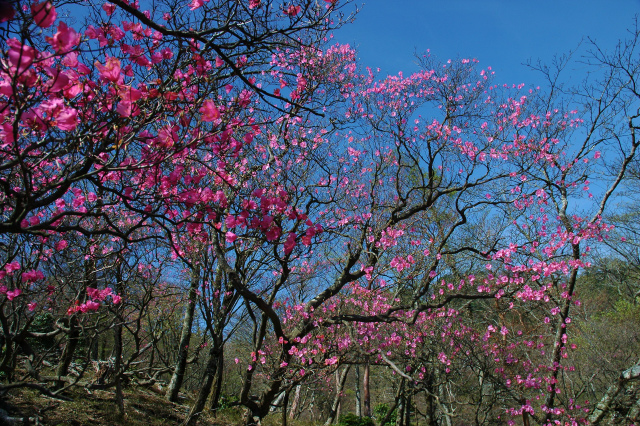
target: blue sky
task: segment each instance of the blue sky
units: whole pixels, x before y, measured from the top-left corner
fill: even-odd
[[[604,48],[613,48],[634,24],[634,16],[640,12],[640,0],[528,0],[364,0],[356,1],[360,10],[355,23],[347,25],[335,34],[335,40],[357,47],[362,64],[374,68],[379,67],[384,74],[409,73],[416,70],[414,52],[423,52],[428,49],[441,60],[462,57],[479,59],[482,67],[491,66],[496,73],[496,82],[502,83],[536,85],[544,83],[539,75],[530,71],[522,64],[531,59],[549,63],[555,54],[565,53],[576,48],[581,40],[591,36]]]

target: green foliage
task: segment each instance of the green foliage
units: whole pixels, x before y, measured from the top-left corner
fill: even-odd
[[[227,409],[234,406],[238,405],[239,400],[237,396],[233,395],[229,396],[225,395],[221,395],[221,396],[218,403],[218,409],[221,410]]]
[[[359,417],[351,413],[347,413],[349,414],[344,415],[339,418],[338,426],[375,426],[372,418],[368,417]]]
[[[387,414],[390,407],[386,404],[382,403],[375,406],[373,410],[376,420],[381,421]],[[387,422],[379,426],[390,426],[395,425],[397,417],[397,410],[394,409]]]
[[[35,316],[30,326],[30,331],[38,333],[48,333],[54,331],[55,319],[52,314],[48,312],[44,312]],[[29,338],[27,339],[36,352],[40,353],[48,350],[55,346],[56,342],[56,336],[45,336],[47,337]]]
[[[616,324],[624,324],[637,322],[640,317],[640,305],[627,300],[622,300],[622,299],[615,302],[614,309],[603,313],[602,317]]]

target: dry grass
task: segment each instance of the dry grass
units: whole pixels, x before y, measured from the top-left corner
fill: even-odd
[[[49,426],[112,426],[116,425],[129,426],[159,426],[178,425],[183,421],[189,409],[188,400],[186,405],[170,403],[160,396],[140,388],[133,388],[125,390],[125,417],[120,417],[114,399],[114,393],[107,391],[93,391],[89,394],[85,389],[76,388],[65,394],[73,401],[62,401],[43,396],[35,391],[24,389],[13,390],[0,401],[0,407],[12,417],[37,419],[37,424]],[[240,419],[239,414],[234,412],[221,413],[217,418],[205,413],[197,424],[209,426],[217,425],[224,426],[236,425]]]

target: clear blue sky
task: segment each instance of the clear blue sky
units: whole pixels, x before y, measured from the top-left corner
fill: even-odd
[[[385,74],[409,73],[416,70],[414,52],[423,52],[430,48],[432,54],[443,60],[463,57],[479,59],[482,67],[491,66],[496,73],[496,82],[535,85],[544,83],[539,76],[521,65],[529,59],[550,62],[555,54],[575,49],[582,39],[593,37],[602,47],[613,48],[617,40],[624,37],[634,23],[634,16],[640,13],[640,0],[409,0],[355,0],[361,9],[355,23],[347,25],[335,34],[335,39],[342,43],[348,43],[357,48],[362,65],[380,69]]]

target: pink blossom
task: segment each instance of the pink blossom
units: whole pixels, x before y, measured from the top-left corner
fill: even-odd
[[[292,17],[293,17],[300,13],[302,7],[298,6],[291,5],[284,9],[284,13],[289,16]]]
[[[295,248],[296,242],[296,234],[294,233],[289,233],[287,239],[284,244],[284,250],[285,254],[289,254]]]
[[[96,288],[88,287],[86,291],[88,296],[95,301],[104,301],[108,296],[112,294],[112,290],[108,287],[102,290],[100,290]]]
[[[260,6],[261,2],[261,0],[250,0],[249,5],[249,9],[254,9]]]
[[[4,141],[4,143],[9,143],[7,144],[13,143],[15,139],[13,135],[13,127],[10,123],[7,123],[0,125],[0,140]],[[10,94],[7,96],[11,96],[11,92]]]
[[[117,82],[121,76],[121,64],[120,60],[114,57],[108,56],[107,57],[104,65],[96,61],[95,64],[96,67],[100,73],[100,77],[105,80],[113,82]]]
[[[132,103],[128,101],[121,101],[116,108],[116,112],[117,112],[123,117],[130,117],[132,113]]]
[[[334,356],[326,360],[325,361],[325,365],[335,365],[338,361],[338,357],[336,356]]]
[[[85,313],[89,311],[97,311],[101,305],[98,303],[90,300],[79,306],[79,310]]]
[[[77,197],[73,199],[72,205],[74,209],[78,209],[79,207],[83,206],[86,200],[87,199],[83,196],[75,196]]]
[[[69,28],[64,22],[60,22],[57,31],[53,37],[47,37],[46,40],[54,49],[58,53],[68,53],[78,44],[80,40],[80,36],[73,28]]]
[[[64,73],[60,72],[60,71],[53,68],[47,67],[45,70],[47,74],[51,77],[49,90],[52,92],[58,92],[62,90],[70,81],[69,77]]]
[[[16,261],[15,261],[5,265],[4,270],[9,274],[20,269],[20,264]]]
[[[55,247],[57,251],[63,250],[68,246],[68,242],[66,240],[62,240],[57,243],[56,243]]]
[[[116,7],[114,4],[107,2],[103,4],[102,8],[108,16],[111,16],[115,11]]]
[[[48,1],[40,3],[33,3],[31,6],[31,11],[34,21],[39,27],[43,28],[47,28],[51,26],[54,22],[57,17],[57,13],[54,7],[51,2]]]
[[[77,127],[78,121],[78,115],[77,110],[73,108],[65,107],[55,116],[56,122],[56,126],[61,130],[68,131],[72,131]]]
[[[16,297],[20,295],[23,292],[19,289],[15,289],[11,291],[7,291],[6,295],[8,300],[11,301]]]
[[[22,73],[28,69],[32,64],[35,58],[37,51],[31,46],[24,45],[14,38],[6,41],[10,48],[8,52],[8,56],[9,62],[18,73]]]
[[[225,235],[225,241],[228,243],[232,243],[236,241],[237,239],[237,235],[234,233],[230,231],[228,231]]]
[[[24,272],[22,275],[22,281],[25,282],[34,282],[41,279],[44,279],[44,275],[41,271],[37,270],[32,270],[30,271]]]
[[[266,232],[265,234],[267,241],[273,241],[279,238],[281,233],[281,229],[277,226],[271,226]]]
[[[204,122],[212,122],[218,120],[220,117],[220,113],[213,101],[207,99],[199,110],[202,115],[201,119]]]
[[[190,8],[192,11],[197,9],[203,6],[204,5],[204,1],[202,0],[192,0],[190,6]]]

